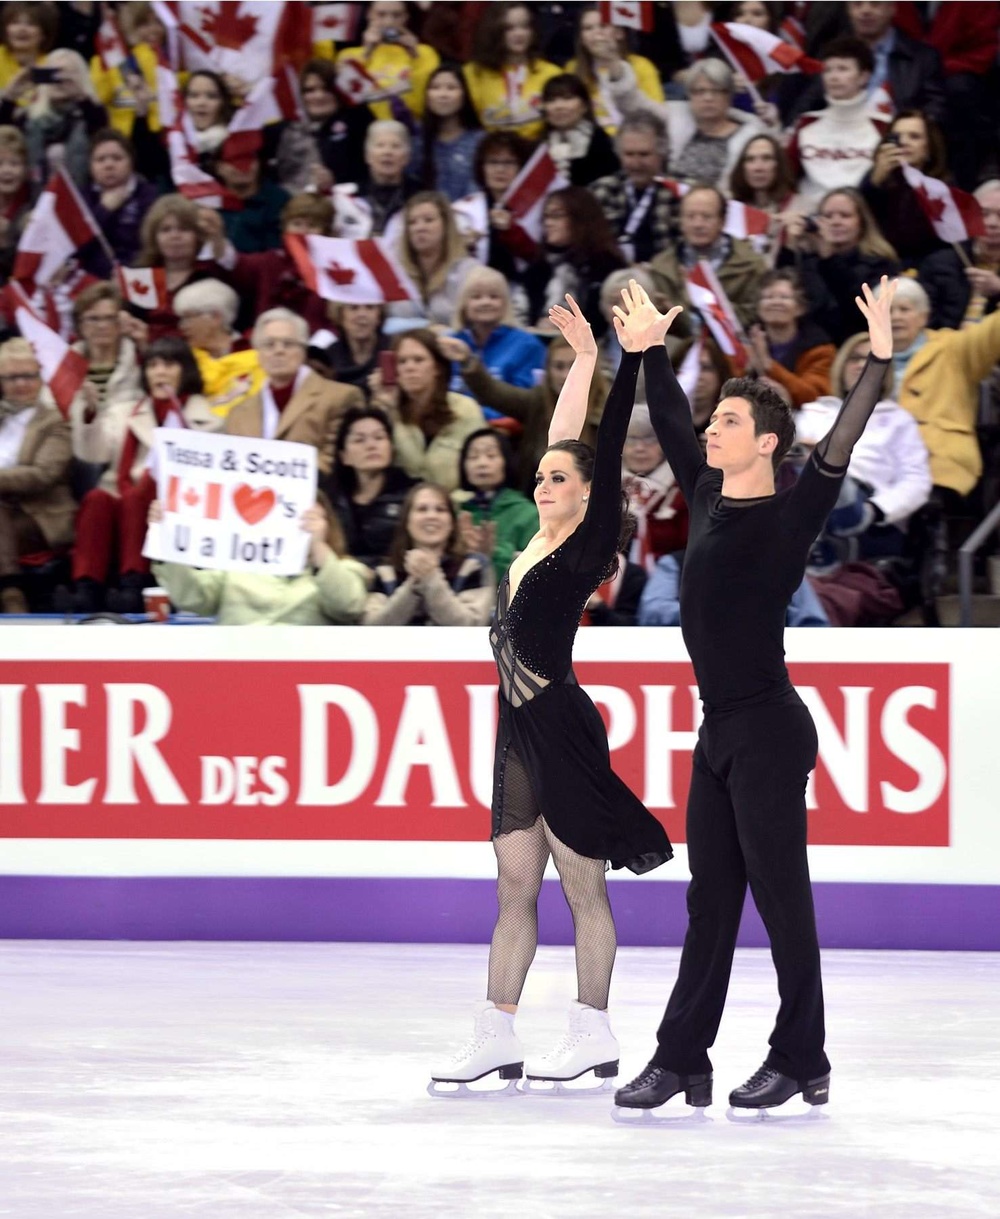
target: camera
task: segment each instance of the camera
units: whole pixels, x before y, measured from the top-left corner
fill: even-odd
[[[884,139],[884,143],[891,144],[897,147],[901,146],[901,137],[896,133],[889,133]]]
[[[382,35],[382,40],[387,43],[395,43],[399,41],[400,37],[400,31],[395,28],[387,28]]]
[[[814,216],[809,216],[805,218],[804,225],[804,232],[808,234],[818,234],[819,230],[819,226],[817,220]]]

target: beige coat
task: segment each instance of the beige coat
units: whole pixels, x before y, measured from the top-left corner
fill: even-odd
[[[117,462],[102,454],[120,452],[122,440],[131,414],[143,394],[138,356],[134,343],[129,338],[123,338],[120,343],[118,360],[107,384],[105,398],[93,421],[87,424],[83,419],[88,405],[82,390],[77,392],[69,408],[73,456],[88,463],[108,465],[97,485],[114,494],[117,490]],[[84,343],[75,343],[72,349],[86,356]]]
[[[73,526],[76,507],[69,488],[68,471],[72,455],[70,426],[57,409],[39,405],[26,428],[16,465],[0,470],[0,498],[13,501],[34,520],[50,545],[54,547],[70,545],[74,537]]]
[[[460,482],[459,459],[462,446],[467,436],[486,425],[480,406],[470,397],[449,391],[447,399],[454,416],[453,420],[442,428],[428,444],[419,425],[396,421],[393,436],[397,462],[410,477],[438,484],[450,493],[458,488]]]
[[[321,473],[327,474],[332,471],[335,442],[341,419],[349,408],[364,405],[364,398],[360,389],[332,381],[311,372],[281,413],[275,439],[313,445],[318,451],[318,466]],[[228,434],[261,438],[263,431],[263,402],[259,393],[247,398],[232,408],[225,421],[224,429]]]

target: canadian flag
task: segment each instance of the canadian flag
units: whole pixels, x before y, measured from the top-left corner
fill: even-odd
[[[300,68],[311,53],[311,21],[303,19],[303,6],[294,0],[180,0],[178,7],[184,66],[189,70],[206,68],[250,82],[269,76],[288,63]]]
[[[601,0],[598,7],[602,24],[622,27],[648,33],[653,31],[654,25],[653,2],[630,2],[630,0]]]
[[[741,342],[741,327],[734,310],[711,265],[706,260],[699,260],[691,270],[686,273],[687,290],[692,306],[700,315],[723,352],[730,357],[741,371],[747,361]]]
[[[166,46],[165,55],[168,65],[176,71],[180,68],[180,41],[179,20],[177,11],[178,5],[178,0],[152,0],[152,10],[166,32]]]
[[[46,285],[85,244],[102,236],[95,220],[66,172],[62,168],[55,173],[39,196],[18,244],[11,278],[27,283]]]
[[[338,67],[336,78],[337,87],[343,96],[353,105],[359,105],[381,98],[384,92],[380,84],[361,62],[353,59],[346,59]]]
[[[100,8],[102,20],[95,36],[94,47],[104,70],[110,71],[120,66],[128,56],[129,51],[120,30],[116,16],[109,3],[101,3]]]
[[[207,520],[220,520],[222,513],[223,484],[209,482],[202,484],[187,482],[177,475],[169,475],[167,483],[167,488],[163,506],[165,512]]]
[[[15,319],[20,334],[31,343],[40,366],[42,378],[63,415],[67,416],[72,402],[88,373],[88,361],[82,353],[73,350],[65,340],[41,319],[31,306],[20,286],[12,283],[8,287],[16,304]]]
[[[357,30],[360,11],[360,3],[316,3],[311,6],[312,24],[312,42],[329,41],[347,43],[354,39]]]
[[[508,210],[524,231],[536,242],[542,242],[542,214],[546,195],[569,186],[569,181],[562,175],[548,151],[546,144],[541,144],[517,175],[500,201],[500,206]]]
[[[756,84],[767,76],[777,73],[797,73],[816,74],[822,71],[822,63],[807,56],[800,48],[765,30],[742,23],[713,23],[710,28],[714,38],[734,69],[740,72],[752,83]]]
[[[244,104],[235,114],[229,124],[229,133],[222,145],[220,159],[247,170],[257,156],[263,144],[263,129],[266,125],[283,120],[301,117],[297,87],[292,70],[287,66],[275,77],[262,78],[251,90]]]
[[[119,266],[115,275],[124,301],[145,310],[165,309],[169,302],[165,271],[162,267],[136,268]]]
[[[421,301],[419,291],[383,240],[369,239],[355,241],[311,235],[285,234],[285,244],[307,286],[324,299],[356,304],[372,304],[406,300]]]
[[[701,370],[701,359],[703,347],[703,339],[700,334],[690,346],[677,372],[677,379],[693,410],[695,393]]]
[[[193,150],[182,132],[175,128],[167,131],[167,144],[171,165],[171,176],[179,192],[200,205],[214,209],[241,210],[243,205],[240,200],[211,175],[202,170],[197,164]]]
[[[745,239],[768,234],[772,218],[766,211],[735,200],[728,200],[722,231],[733,237]],[[688,184],[664,177],[657,177],[656,182],[669,190],[679,199],[684,197],[692,187]]]
[[[912,166],[904,165],[902,171],[907,182],[915,193],[921,208],[933,227],[936,234],[943,242],[956,243],[984,235],[982,208],[972,195],[950,186],[940,180],[926,176]]]
[[[877,120],[890,120],[894,117],[896,110],[895,100],[891,88],[891,84],[887,81],[872,92],[869,96],[867,110]]]

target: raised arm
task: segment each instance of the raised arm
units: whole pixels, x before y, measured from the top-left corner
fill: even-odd
[[[628,352],[641,352],[645,374],[646,396],[652,423],[661,447],[686,499],[690,500],[698,472],[704,464],[704,457],[693,428],[690,405],[675,375],[664,345],[664,338],[675,317],[683,311],[675,306],[665,315],[659,313],[642,287],[632,280],[628,289],[622,291],[622,306],[613,307],[615,329],[623,349]]]
[[[579,440],[587,420],[590,389],[598,358],[598,348],[590,326],[576,301],[567,293],[568,309],[562,306],[554,306],[549,312],[549,320],[555,325],[574,351],[575,358],[557,400],[549,427],[548,438],[549,445],[561,440]]]

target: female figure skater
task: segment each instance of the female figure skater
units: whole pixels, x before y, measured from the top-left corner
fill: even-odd
[[[589,387],[599,357],[596,342],[578,304],[568,295],[569,309],[556,305],[548,316],[577,353],[549,425],[549,446],[538,463],[534,496],[541,527],[502,579],[490,639],[499,673],[499,714],[492,807],[492,836],[498,863],[499,914],[492,941],[486,1004],[477,1015],[474,1038],[451,1063],[432,1071],[432,1081],[464,1084],[499,1070],[501,1079],[520,1079],[525,1057],[514,1031],[514,1015],[537,944],[537,900],[546,863],[551,853],[574,919],[578,997],[571,1005],[569,1033],[549,1055],[527,1063],[527,1078],[566,1081],[593,1069],[599,1078],[616,1076],[619,1052],[606,1012],[616,945],[615,929],[605,883],[606,865],[643,873],[664,863],[673,853],[664,829],[611,769],[605,727],[598,711],[577,683],[572,667],[572,646],[585,603],[615,566],[624,520],[620,477],[622,452],[642,356],[626,354],[613,384],[598,432],[596,453],[578,440],[586,421]]]

